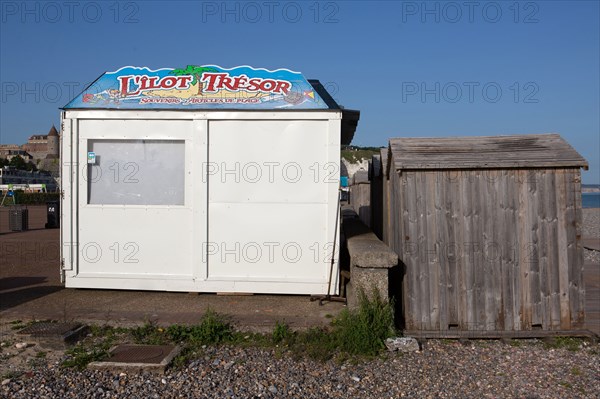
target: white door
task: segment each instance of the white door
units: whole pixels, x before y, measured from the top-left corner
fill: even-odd
[[[326,289],[333,242],[336,232],[329,228],[329,211],[332,184],[337,190],[339,175],[336,162],[326,165],[330,156],[328,121],[310,120],[224,120],[208,122],[209,142],[209,156],[207,171],[209,198],[209,221],[207,250],[208,282],[220,281],[222,287],[236,291],[292,293],[323,293]]]
[[[189,120],[79,120],[79,154],[81,173],[79,181],[78,250],[78,267],[76,276],[67,280],[67,286],[78,287],[143,289],[181,291],[193,291],[197,280],[206,277],[205,260],[197,243],[206,241],[206,183],[199,177],[206,159],[206,122]]]

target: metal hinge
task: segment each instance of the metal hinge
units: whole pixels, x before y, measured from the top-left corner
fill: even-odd
[[[65,282],[65,270],[64,268],[65,262],[64,258],[61,258],[60,267],[60,280],[61,284]]]

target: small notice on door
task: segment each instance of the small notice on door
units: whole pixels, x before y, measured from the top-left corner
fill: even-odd
[[[87,157],[87,163],[90,164],[96,164],[96,156],[95,152],[88,152]]]

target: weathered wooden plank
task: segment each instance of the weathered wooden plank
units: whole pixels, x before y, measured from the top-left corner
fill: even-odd
[[[475,318],[475,330],[487,330],[486,324],[485,291],[485,278],[486,273],[483,252],[485,238],[483,228],[483,223],[485,203],[488,199],[485,193],[482,170],[475,170],[471,172],[472,185],[473,189],[472,194],[472,234],[469,240],[470,243],[469,250],[472,254],[472,270],[474,301],[473,304],[473,311]]]
[[[389,202],[389,182],[387,177],[384,173],[382,176],[382,212],[381,218],[382,217],[381,223],[382,233],[382,241],[389,245],[389,226],[391,218],[390,219]]]
[[[559,271],[558,263],[559,259],[558,248],[558,230],[557,207],[556,184],[556,170],[546,172],[546,181],[545,194],[547,195],[546,210],[546,214],[548,226],[548,238],[547,242],[548,258],[549,284],[548,289],[550,297],[550,317],[551,321],[549,329],[559,330],[561,322]]]
[[[431,317],[432,323],[436,329],[442,329],[447,328],[446,287],[446,277],[444,269],[442,267],[442,261],[440,253],[440,247],[442,243],[443,232],[442,199],[443,174],[439,171],[427,172],[428,184],[428,218],[428,252],[430,279],[430,291],[432,300]]]
[[[569,186],[567,191],[568,195],[568,208],[567,219],[569,229],[567,235],[568,239],[569,257],[569,283],[571,319],[572,328],[582,326],[584,321],[584,290],[582,273],[583,263],[583,249],[581,245],[581,220],[582,222],[580,172],[578,169],[569,169],[567,182]]]
[[[485,295],[485,320],[486,330],[494,330],[503,328],[503,313],[500,306],[501,298],[500,288],[501,286],[498,234],[502,227],[501,224],[499,198],[502,194],[500,187],[500,173],[496,170],[483,171],[485,190],[485,197],[482,206],[483,240],[483,255]]]
[[[403,205],[404,220],[404,236],[400,236],[400,233],[396,228],[394,233],[400,237],[397,238],[404,242],[404,250],[406,254],[407,262],[407,280],[409,287],[408,298],[411,311],[410,323],[418,329],[422,329],[420,309],[420,303],[421,291],[419,281],[419,267],[418,234],[417,227],[418,223],[417,204],[417,185],[415,172],[405,172],[403,176],[404,191],[405,193]]]
[[[497,312],[497,330],[503,330],[512,329],[512,314],[511,310],[512,298],[510,279],[511,271],[507,266],[512,244],[506,234],[507,227],[506,218],[509,206],[509,188],[506,183],[506,170],[498,170],[494,187],[498,195],[497,202],[497,229],[494,233],[494,241],[497,246],[497,274],[495,279],[497,286],[496,290]]]
[[[578,301],[579,292],[576,281],[577,248],[576,241],[576,236],[577,232],[576,227],[575,194],[574,179],[574,174],[572,170],[566,170],[566,189],[567,201],[566,216],[567,238],[569,285],[569,301],[571,320],[571,327],[575,325],[577,318],[577,313],[579,312]]]
[[[530,199],[528,203],[527,216],[530,228],[529,241],[528,245],[531,251],[529,271],[531,276],[529,280],[530,286],[531,314],[531,322],[532,326],[542,326],[542,311],[541,302],[540,273],[539,268],[540,264],[539,255],[539,222],[538,218],[539,196],[539,191],[537,187],[539,183],[539,177],[536,170],[529,169],[528,172],[528,183]]]
[[[467,283],[466,258],[464,249],[465,235],[465,223],[467,219],[465,214],[470,203],[468,195],[469,189],[467,178],[467,173],[464,171],[457,171],[456,181],[457,186],[453,200],[454,208],[456,217],[455,221],[456,253],[456,265],[457,295],[457,304],[458,326],[459,330],[469,330],[469,313],[467,310]]]
[[[382,166],[381,157],[378,153],[372,156],[369,166],[371,179],[370,188],[370,197],[371,219],[371,226],[372,230],[381,241],[382,239],[383,209],[383,187]]]
[[[429,270],[426,253],[427,247],[427,233],[428,229],[427,218],[427,206],[426,202],[427,188],[427,181],[424,173],[420,172],[416,174],[416,190],[417,194],[416,198],[417,224],[416,228],[417,232],[417,238],[419,277],[419,298],[422,328],[433,329],[431,321],[431,296],[429,288]]]
[[[441,240],[442,245],[441,252],[441,260],[444,265],[442,269],[446,277],[446,307],[447,311],[445,325],[442,320],[441,326],[448,328],[453,327],[458,327],[459,323],[458,304],[458,268],[461,264],[460,259],[460,244],[457,240],[456,232],[457,212],[460,208],[459,198],[460,198],[459,184],[456,172],[443,171],[442,193],[445,218],[443,220],[444,228],[439,230],[444,234]]]
[[[461,268],[462,274],[462,285],[461,290],[466,301],[462,304],[465,317],[466,330],[472,330],[477,329],[477,318],[475,300],[474,261],[472,248],[473,226],[473,216],[474,208],[473,204],[474,188],[472,182],[471,171],[466,171],[461,174],[462,193],[461,191],[462,205],[461,211],[462,215],[462,238],[461,242],[463,258],[462,259],[463,264]]]
[[[539,227],[538,232],[539,240],[537,245],[538,251],[539,290],[540,292],[539,311],[540,323],[545,331],[551,327],[550,310],[549,275],[548,266],[548,243],[549,235],[548,231],[547,212],[546,171],[542,169],[535,171],[537,183],[538,200],[537,207],[537,222]]]
[[[402,213],[402,209],[398,203],[398,198],[400,195],[400,188],[403,187],[395,182],[399,179],[398,175],[402,172],[394,172],[388,177],[394,183],[390,184],[394,191],[393,195],[390,193],[389,217],[394,220],[394,224],[397,225],[403,223],[404,218]],[[405,319],[411,312],[407,305],[409,302],[408,296],[410,291],[406,276],[405,274],[402,278],[402,300],[401,298],[402,306],[402,311]],[[407,262],[406,255],[403,251],[402,245],[397,242],[392,240],[392,235],[390,234],[388,245],[391,248],[398,254],[401,265],[406,265]]]
[[[521,289],[519,251],[518,230],[518,220],[519,188],[516,171],[503,171],[504,177],[507,203],[504,215],[504,227],[503,234],[505,246],[504,259],[505,268],[507,275],[505,279],[506,283],[503,293],[504,299],[506,330],[519,330],[521,327]]]
[[[366,224],[367,226],[371,226],[371,203],[370,205],[371,191],[370,185],[367,180],[367,182],[356,183],[350,186],[350,203],[362,222]]]
[[[570,177],[565,169],[560,169],[556,171],[556,195],[557,217],[557,241],[556,245],[558,252],[559,297],[560,299],[560,329],[571,329],[571,321],[569,299],[569,266],[568,233],[569,227],[567,219],[568,209],[568,196],[567,192],[569,185],[566,180]]]
[[[529,200],[529,190],[527,182],[528,170],[515,170],[515,176],[519,183],[518,210],[517,251],[518,255],[517,259],[519,263],[519,281],[518,283],[520,304],[519,311],[520,314],[519,329],[524,330],[530,330],[532,317],[530,293],[531,289],[530,278],[530,272],[529,235],[530,225],[528,216]]]
[[[399,172],[393,171],[389,178],[388,188],[392,191],[388,193],[388,215],[390,219],[394,221],[394,226],[401,231],[408,222],[407,211],[403,198],[406,194],[406,186],[400,183],[400,179],[405,177]],[[410,306],[413,301],[410,296],[412,288],[409,279],[409,275],[406,268],[401,276],[402,280],[402,310],[405,320],[414,318],[414,313]],[[394,235],[392,231],[388,229],[388,240],[387,244],[399,255],[402,267],[406,267],[410,262],[409,255],[405,250],[404,245],[404,241],[400,239],[401,234]]]
[[[386,227],[387,241],[384,241],[389,245],[390,243],[390,237],[391,233],[390,232],[392,223],[391,212],[391,207],[390,203],[391,199],[391,182],[389,178],[389,176],[386,181],[385,187],[386,191],[386,196],[387,204],[385,208],[387,217],[386,218],[387,222]]]
[[[575,176],[575,195],[576,217],[577,262],[576,266],[576,273],[579,290],[578,303],[579,312],[576,322],[576,327],[581,328],[585,323],[585,308],[586,304],[585,297],[584,270],[584,256],[582,235],[583,217],[581,190],[581,172],[580,168],[574,168],[573,172]]]

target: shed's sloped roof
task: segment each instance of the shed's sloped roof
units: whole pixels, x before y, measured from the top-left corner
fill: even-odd
[[[285,69],[270,70],[245,66],[225,68],[215,65],[190,65],[180,68],[165,68],[153,70],[149,68],[128,66],[113,72],[106,72],[66,105],[63,109],[166,109],[189,110],[205,109],[210,110],[221,109],[294,110],[315,110],[340,109],[334,101],[325,101],[309,81],[300,73]]]
[[[558,134],[539,134],[535,135],[481,136],[434,138],[396,138],[390,139],[390,147],[393,159],[393,166],[396,170],[407,169],[460,169],[505,168],[573,167],[588,167],[587,161]]]

